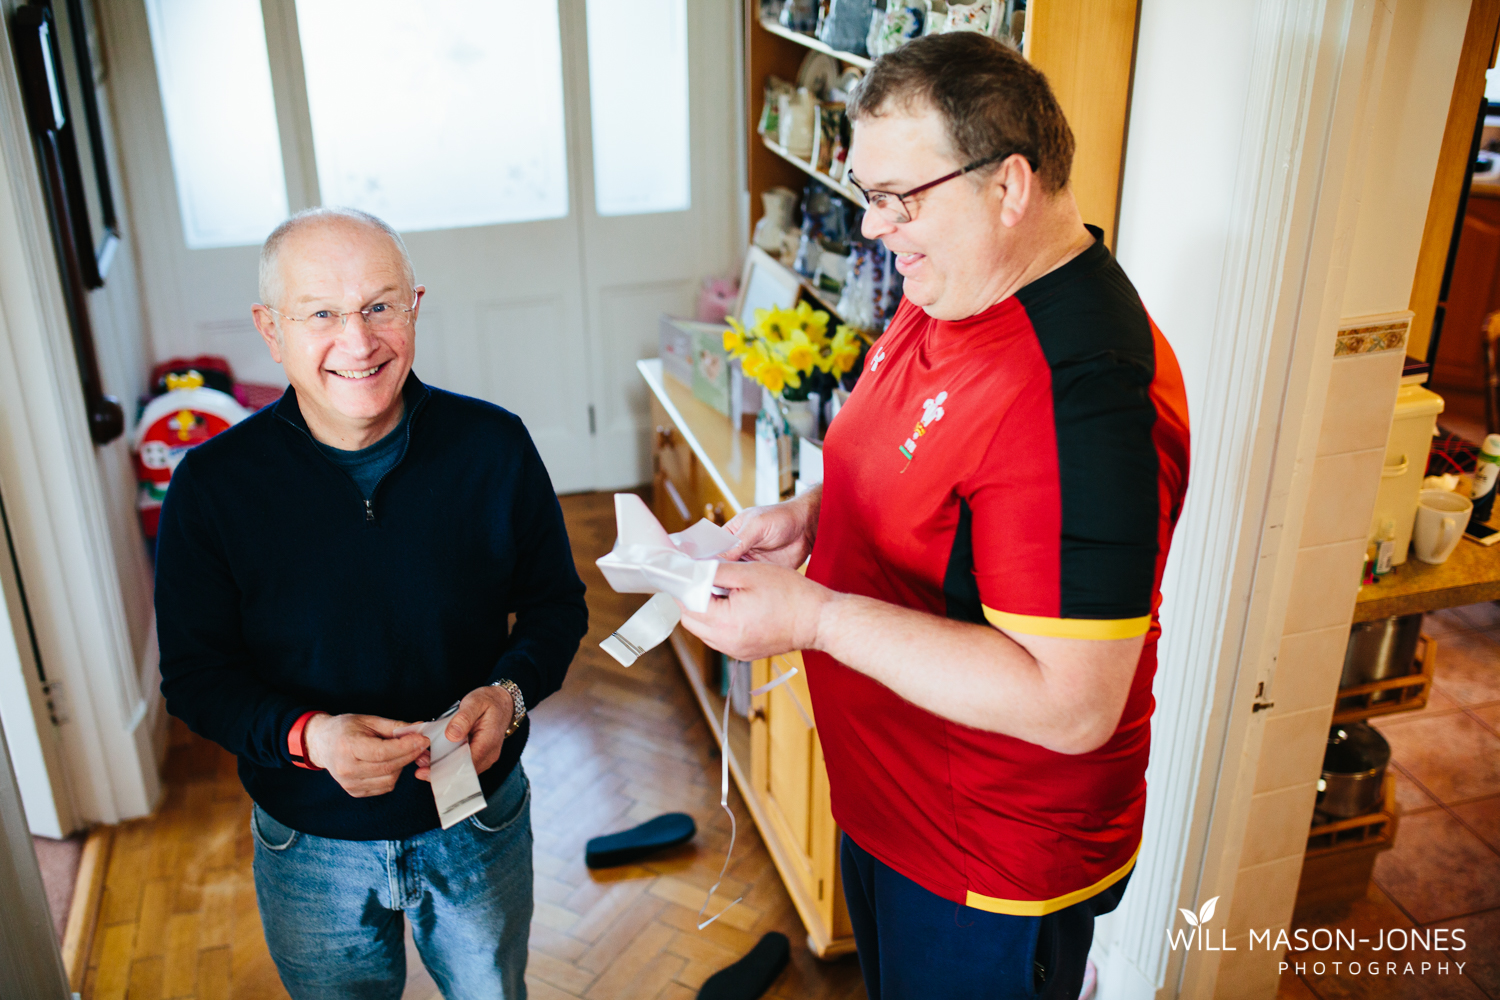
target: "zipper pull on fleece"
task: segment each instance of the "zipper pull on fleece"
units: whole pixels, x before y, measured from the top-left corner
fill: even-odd
[[[373,523],[375,519],[372,502],[369,498],[364,501],[365,507],[365,519],[367,523]]]

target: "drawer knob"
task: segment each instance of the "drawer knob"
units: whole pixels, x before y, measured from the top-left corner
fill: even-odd
[[[674,429],[671,425],[657,425],[655,429],[655,444],[658,449],[666,448],[671,446]]]
[[[722,503],[706,503],[704,509],[704,518],[716,525],[721,526],[726,522],[724,507]]]

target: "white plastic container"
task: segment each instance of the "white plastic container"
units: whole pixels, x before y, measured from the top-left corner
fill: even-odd
[[[1444,403],[1441,397],[1419,385],[1406,385],[1399,389],[1380,485],[1368,536],[1373,539],[1386,519],[1393,520],[1396,529],[1393,565],[1400,565],[1407,559],[1418,501],[1438,414],[1443,411]]]

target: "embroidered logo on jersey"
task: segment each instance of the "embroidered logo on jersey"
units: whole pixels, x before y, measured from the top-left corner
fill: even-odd
[[[871,357],[868,369],[872,374],[876,371],[879,365],[885,358],[885,352],[883,346]]]
[[[924,401],[922,415],[920,419],[915,425],[910,437],[899,447],[899,451],[908,461],[909,466],[919,442],[926,434],[931,425],[941,419],[945,413],[943,405],[949,397],[947,391],[940,391],[935,398],[930,398]]]

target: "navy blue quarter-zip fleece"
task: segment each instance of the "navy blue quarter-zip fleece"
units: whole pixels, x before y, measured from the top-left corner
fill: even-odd
[[[559,689],[588,624],[583,585],[575,568],[558,501],[540,457],[520,419],[499,406],[422,385],[413,372],[402,390],[407,411],[405,451],[366,500],[350,476],[319,451],[290,388],[279,401],[190,452],[175,470],[160,521],[155,595],[163,690],[169,712],[239,757],[239,776],[252,798],[278,821],[308,834],[352,840],[403,839],[439,826],[431,790],[408,765],[391,794],[352,798],[326,773],[293,766],[286,735],[304,711],[371,714],[407,722],[434,718],[472,689],[506,677],[518,684],[529,708]],[[513,771],[528,737],[529,719],[503,745],[500,761],[479,777],[487,796]]]

